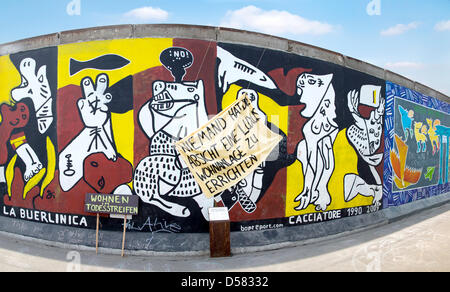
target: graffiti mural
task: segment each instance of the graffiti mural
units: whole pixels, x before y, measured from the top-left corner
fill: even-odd
[[[382,143],[383,135],[383,127],[385,103],[381,86],[363,85],[359,92],[354,90],[348,94],[348,107],[354,119],[355,123],[348,128],[347,135],[348,139],[357,152],[359,157],[367,164],[373,176],[373,180],[372,185],[356,174],[346,174],[344,184],[345,188],[344,195],[346,201],[349,201],[359,194],[368,197],[373,197],[373,204],[377,205],[381,205],[382,193],[382,179],[375,168],[381,164],[384,154],[379,152]],[[373,108],[368,118],[364,118],[358,110],[360,104],[366,106]]]
[[[276,222],[269,228],[325,221],[355,215],[356,207],[362,207],[356,212],[372,212],[381,208],[382,190],[383,125],[384,117],[384,81],[355,71],[344,69],[333,64],[291,54],[282,54],[278,52],[259,48],[219,43],[217,72],[218,86],[216,93],[219,109],[223,109],[233,101],[240,90],[251,90],[258,99],[258,108],[266,118],[269,128],[284,138],[271,156],[253,177],[253,188],[247,181],[241,182],[257,199],[248,204],[243,204],[239,193],[230,194],[225,192],[217,202],[229,208],[232,221],[239,222],[240,230],[256,230],[261,222]],[[227,64],[234,64],[234,70],[225,70]],[[222,59],[235,60],[223,62]],[[245,73],[252,76],[245,78]]]
[[[0,108],[2,119],[2,151],[0,165],[0,181],[3,181],[2,193],[8,195],[7,201],[34,200],[39,197],[43,198],[45,189],[53,179],[56,165],[56,155],[55,151],[56,143],[55,131],[56,123],[55,114],[56,80],[57,47],[14,54],[3,58],[7,61],[12,74],[16,75],[15,81],[7,77],[4,87],[10,91],[8,95],[9,99]]]
[[[449,109],[446,103],[392,83],[388,82],[386,92],[388,103],[386,109],[389,113],[386,119],[386,128],[385,166],[384,173],[385,180],[384,199],[386,207],[399,205],[447,191],[448,173],[448,126],[450,122],[448,118]]]
[[[141,160],[137,166],[134,177],[134,188],[136,192],[144,202],[154,205],[174,216],[181,217],[188,217],[190,213],[189,209],[185,206],[166,200],[167,197],[190,197],[197,202],[205,219],[208,218],[208,208],[213,207],[213,200],[204,196],[189,170],[179,155],[173,144],[195,130],[208,121],[205,103],[205,90],[202,80],[182,81],[187,69],[193,64],[194,58],[191,52],[184,48],[173,47],[162,52],[160,57],[163,64],[170,72],[174,78],[174,82],[160,81],[154,81],[152,85],[152,99],[143,106],[139,113],[139,122],[141,127],[150,141],[150,155]]]
[[[86,213],[83,206],[86,193],[120,194],[139,197],[139,214],[127,223],[128,230],[139,232],[208,232],[208,209],[215,206],[228,208],[232,231],[261,230],[327,221],[378,211],[382,208],[407,202],[425,196],[424,187],[434,195],[445,191],[448,184],[448,172],[450,124],[447,104],[403,88],[370,75],[327,62],[285,52],[229,43],[173,38],[144,38],[140,39],[106,40],[69,44],[29,51],[0,57],[0,215],[19,219],[95,229],[95,214]],[[247,95],[258,119],[282,139],[265,161],[238,183],[212,198],[207,198],[173,144],[202,126],[243,95]],[[102,229],[121,230],[122,220],[101,216]]]
[[[182,232],[204,232],[208,227],[208,209],[214,206],[214,198],[209,199],[204,196],[184,162],[175,148],[174,143],[192,132],[208,121],[208,115],[214,116],[217,112],[215,101],[214,67],[210,66],[216,59],[216,43],[174,39],[157,53],[158,66],[152,67],[139,73],[134,77],[135,91],[134,97],[135,111],[134,119],[135,127],[133,190],[140,198],[142,202],[142,217],[163,220],[179,226]]]
[[[338,126],[335,121],[336,115],[335,100],[336,96],[332,82],[333,74],[325,75],[321,76],[303,73],[298,79],[297,83],[298,91],[297,93],[300,97],[300,103],[305,104],[305,108],[300,114],[308,120],[303,127],[302,131],[304,136],[303,140],[299,142],[297,149],[297,159],[302,163],[304,179],[303,192],[294,199],[300,204],[294,210],[303,210],[310,204],[314,204],[317,210],[325,211],[331,202],[331,198],[329,193],[327,187],[335,166],[333,147],[334,142],[338,133]]]

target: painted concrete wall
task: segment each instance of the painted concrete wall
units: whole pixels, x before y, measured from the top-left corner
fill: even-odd
[[[384,184],[385,192],[383,206],[386,208],[403,204],[449,192],[448,177],[448,157],[449,147],[448,143],[449,117],[450,109],[448,103],[396,84],[391,82],[387,81],[386,88],[387,103],[386,110],[388,114],[386,116],[384,170]]]
[[[140,197],[139,215],[128,222],[128,230],[137,232],[208,233],[208,207],[227,206],[232,223],[232,231],[251,231],[276,229],[320,223],[340,222],[343,218],[377,213],[384,209],[448,192],[448,103],[448,98],[440,93],[388,71],[336,53],[275,37],[228,29],[190,26],[146,25],[109,27],[59,33],[0,46],[0,149],[0,204],[2,216],[70,228],[95,229],[95,216],[84,212],[84,194],[89,193],[109,193],[126,194]],[[180,160],[173,144],[200,126],[201,117],[214,116],[232,103],[243,88],[253,94],[254,104],[271,130],[283,138],[264,164],[234,187],[211,199],[205,197],[186,167]],[[122,221],[104,216],[101,229],[115,231],[122,230]]]

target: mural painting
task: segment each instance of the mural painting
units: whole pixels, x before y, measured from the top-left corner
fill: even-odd
[[[2,64],[8,63],[3,70],[9,70],[5,73],[17,76],[7,78],[3,81],[7,84],[2,90],[2,94],[7,94],[2,99],[0,110],[2,118],[0,127],[1,131],[0,190],[5,201],[14,202],[28,199],[33,206],[36,199],[44,197],[44,191],[54,178],[56,166],[56,150],[57,145],[56,132],[56,121],[55,108],[57,73],[56,67],[57,61],[57,47],[19,53],[2,58]]]
[[[276,149],[253,177],[253,188],[249,188],[249,182],[241,182],[248,189],[247,194],[258,194],[251,208],[242,208],[239,192],[231,190],[223,193],[218,204],[229,207],[231,220],[235,222],[236,230],[253,230],[320,222],[375,211],[381,209],[382,189],[383,127],[384,113],[384,81],[365,74],[313,59],[259,48],[218,43],[218,87],[216,92],[219,109],[223,109],[234,101],[239,90],[251,90],[257,99],[257,107],[266,118],[268,127],[283,138]],[[231,63],[229,59],[234,59],[234,70],[227,70],[221,67]],[[269,208],[264,206],[278,206]]]
[[[403,204],[427,197],[447,192],[448,174],[448,132],[450,121],[448,117],[449,109],[446,103],[387,81],[387,97],[388,103],[386,109],[389,113],[386,119],[386,127],[385,168],[384,172],[385,182],[384,199],[386,207]]]
[[[288,53],[243,45],[184,39],[157,38],[96,41],[63,45],[0,57],[0,193],[1,215],[25,220],[95,229],[95,216],[85,212],[83,201],[86,193],[120,194],[140,197],[139,214],[127,222],[129,231],[150,232],[208,232],[208,209],[213,206],[228,207],[233,231],[260,230],[320,222],[373,212],[398,202],[387,191],[404,193],[416,188],[446,186],[448,181],[448,149],[449,125],[444,104],[430,98],[424,104],[404,97],[404,90],[375,77],[330,63]],[[205,196],[173,144],[189,135],[225,109],[243,94],[247,96],[259,118],[281,140],[264,162],[238,183],[211,198]],[[103,216],[101,229],[122,230],[122,221]],[[382,172],[388,166],[391,175]]]

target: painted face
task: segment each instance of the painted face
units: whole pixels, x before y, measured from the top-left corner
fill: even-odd
[[[6,104],[3,104],[0,108],[0,112],[3,122],[1,123],[6,123],[9,127],[14,128],[20,128],[24,127],[28,124],[29,118],[29,108],[23,103],[17,103],[16,105],[12,107]]]
[[[313,116],[317,110],[320,104],[327,92],[331,83],[332,77],[333,79],[333,74],[323,75],[316,75],[307,73],[303,73],[298,77],[297,82],[297,93],[300,97],[300,102],[306,105],[305,109],[301,112],[302,116],[309,118]]]
[[[190,108],[195,109],[200,101],[200,99],[204,99],[204,92],[203,83],[201,80],[196,82],[188,82],[176,83],[161,81],[155,81],[153,84],[153,98],[150,106],[153,111],[167,117],[183,117]]]
[[[51,96],[51,92],[49,84],[46,73],[46,67],[45,65],[39,68],[39,69],[36,73],[36,61],[31,58],[27,58],[22,60],[19,68],[22,80],[20,85],[12,90],[11,94],[14,101],[18,102],[25,98],[29,98],[33,101],[36,112]]]
[[[129,183],[132,179],[132,167],[130,163],[122,157],[118,157],[116,161],[109,160],[103,153],[96,153],[87,157],[84,162],[84,181],[99,193],[105,193],[109,194],[113,192],[116,187],[120,185]]]

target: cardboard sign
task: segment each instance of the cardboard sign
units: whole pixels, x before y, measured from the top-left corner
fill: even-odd
[[[85,212],[90,213],[102,213],[106,214],[129,215],[138,215],[138,209],[139,197],[137,196],[126,195],[104,194],[86,194],[85,201]]]
[[[127,222],[127,215],[138,215],[139,196],[127,195],[103,194],[86,194],[85,199],[85,212],[90,213],[97,213],[96,234],[96,253],[98,253],[99,229],[99,214],[101,213],[106,214],[123,215],[124,222],[123,223],[122,255],[122,257],[124,256],[125,238]]]
[[[270,130],[252,105],[246,93],[244,93],[232,104],[199,129],[175,144],[178,151],[204,193],[208,198],[212,197],[235,185],[254,171],[260,164],[264,162],[275,146],[281,141],[282,137]]]

